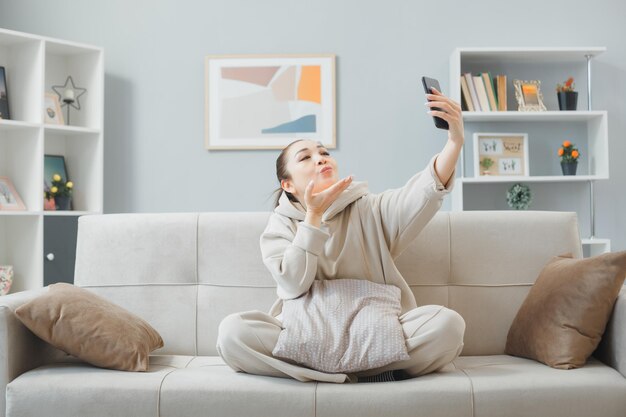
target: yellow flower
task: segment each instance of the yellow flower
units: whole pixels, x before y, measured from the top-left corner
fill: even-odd
[[[50,192],[52,193],[56,193],[58,192],[58,188],[55,186],[54,186],[50,188]]]
[[[55,181],[59,181],[61,180],[61,176],[58,174],[54,174],[52,178],[54,182]]]
[[[66,187],[71,189],[73,187],[73,183],[72,181],[68,181],[66,184]]]

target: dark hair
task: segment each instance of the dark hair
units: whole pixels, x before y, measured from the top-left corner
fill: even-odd
[[[299,139],[292,142],[283,149],[279,155],[276,161],[276,173],[279,185],[277,189],[272,192],[272,194],[277,193],[274,204],[275,209],[279,204],[280,197],[283,191],[284,191],[290,201],[295,202],[300,202],[293,194],[288,192],[281,187],[280,184],[282,180],[290,180],[291,176],[287,169],[287,156],[288,150],[293,144],[298,142],[303,141],[303,139]]]

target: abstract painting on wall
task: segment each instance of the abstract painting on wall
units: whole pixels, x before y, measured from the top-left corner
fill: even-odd
[[[205,148],[210,150],[229,149],[281,149],[296,139],[312,139],[320,142],[328,149],[336,148],[335,107],[335,54],[322,55],[229,55],[207,56],[205,60]]]

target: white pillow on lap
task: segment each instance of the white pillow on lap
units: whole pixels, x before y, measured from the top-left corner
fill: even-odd
[[[278,341],[272,353],[276,358],[289,359],[310,368],[329,373],[352,373],[381,367],[397,361],[409,360],[403,331],[399,318],[401,310],[401,291],[398,287],[359,279],[337,279],[333,280],[315,280],[308,292],[297,298],[283,301],[282,316],[283,329],[280,333]]]

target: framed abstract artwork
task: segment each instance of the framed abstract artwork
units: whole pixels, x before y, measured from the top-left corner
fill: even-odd
[[[529,176],[528,134],[524,133],[473,133],[474,163],[474,177],[489,176]]]
[[[205,148],[209,150],[246,149],[281,149],[296,139],[312,139],[320,142],[328,149],[336,149],[335,54],[320,55],[210,55],[205,57]]]

